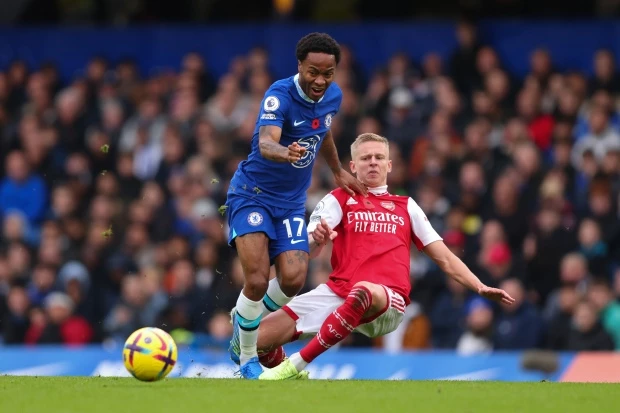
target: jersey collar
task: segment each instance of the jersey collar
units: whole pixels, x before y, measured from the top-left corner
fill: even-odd
[[[294,75],[294,82],[298,93],[301,98],[310,103],[317,103],[322,101],[325,96],[325,92],[323,95],[319,100],[318,102],[313,101],[313,100],[306,95],[302,89],[299,83],[299,74]]]
[[[388,186],[386,185],[367,189],[374,195],[380,195],[384,194],[388,192],[387,190]]]

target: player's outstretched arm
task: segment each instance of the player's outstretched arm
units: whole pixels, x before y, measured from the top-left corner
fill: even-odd
[[[300,160],[303,156],[306,150],[295,142],[287,147],[280,144],[280,140],[282,131],[280,127],[272,125],[266,125],[259,128],[259,149],[262,156],[267,159],[277,162],[287,162],[294,163]]]
[[[476,275],[472,273],[468,267],[453,253],[449,249],[442,241],[436,241],[427,245],[424,249],[425,254],[431,258],[446,274],[471,290],[488,299],[505,304],[512,304],[515,300],[503,290],[489,287],[482,283]]]
[[[334,175],[337,185],[346,191],[349,195],[354,196],[356,192],[366,196],[369,190],[356,178],[343,169],[336,148],[331,130],[328,130],[324,138],[320,151]]]

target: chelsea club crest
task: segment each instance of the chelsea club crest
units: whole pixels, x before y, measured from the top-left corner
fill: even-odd
[[[330,128],[332,121],[332,116],[331,114],[327,114],[324,121],[326,128]]]
[[[249,224],[253,226],[257,226],[261,224],[263,222],[263,218],[261,214],[257,212],[251,212],[248,216],[247,220]]]

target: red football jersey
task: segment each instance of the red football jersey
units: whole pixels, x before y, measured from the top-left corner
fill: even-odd
[[[433,228],[423,211],[412,198],[388,193],[386,186],[371,189],[367,198],[358,194],[353,197],[340,188],[333,191],[322,199],[313,212],[308,227],[309,234],[313,231],[322,217],[338,234],[333,243],[331,262],[333,270],[327,284],[339,296],[346,298],[353,286],[360,281],[366,281],[387,286],[403,296],[408,305],[411,287],[410,276],[410,250],[412,241],[420,251],[428,244],[442,239]]]

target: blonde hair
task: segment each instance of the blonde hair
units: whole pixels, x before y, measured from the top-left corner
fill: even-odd
[[[389,159],[389,141],[384,137],[374,133],[363,133],[359,135],[351,145],[351,158],[354,159],[355,157],[355,153],[359,145],[366,142],[380,142],[385,144]]]

